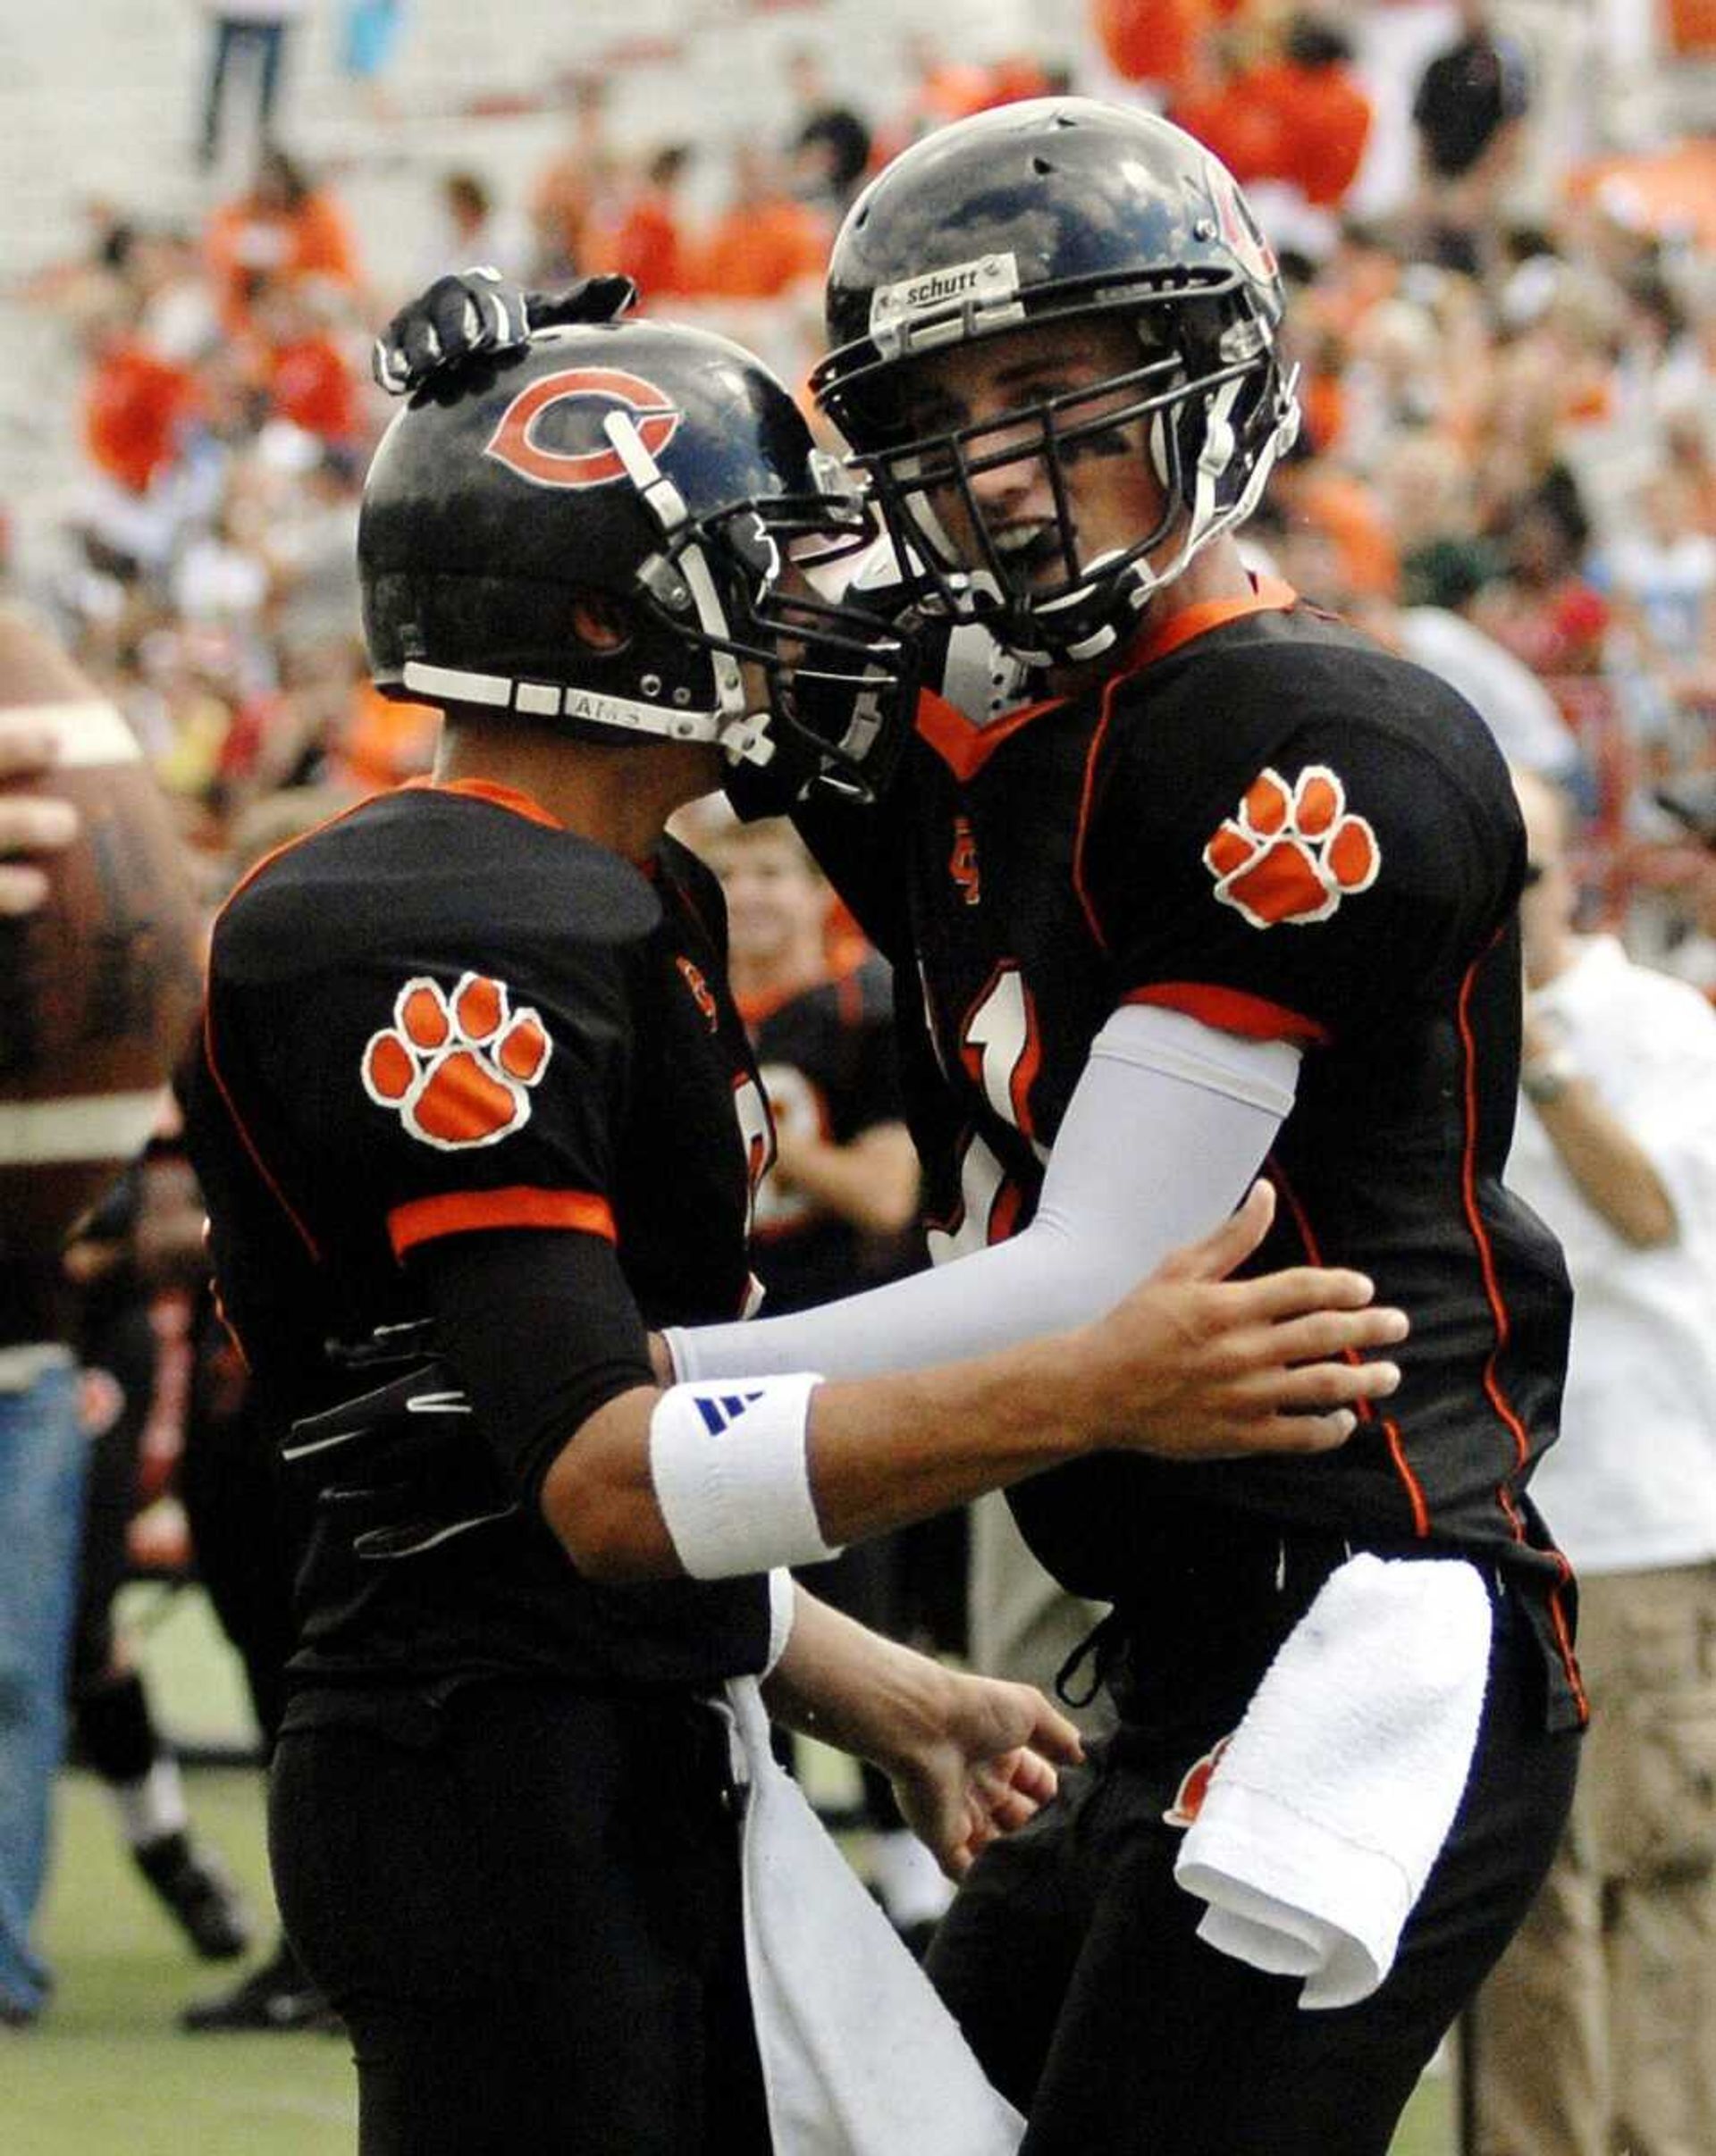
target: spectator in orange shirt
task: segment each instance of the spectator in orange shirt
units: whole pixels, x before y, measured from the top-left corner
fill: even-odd
[[[1230,56],[1231,71],[1206,88],[1195,78],[1173,102],[1171,117],[1208,146],[1252,191],[1253,205],[1278,247],[1318,262],[1332,254],[1337,239],[1332,216],[1357,179],[1371,130],[1371,103],[1350,70],[1351,47],[1343,34],[1315,13],[1304,11],[1290,17],[1278,40],[1253,60]]]
[[[1173,104],[1190,95],[1207,66],[1207,37],[1217,18],[1233,13],[1235,0],[1215,5],[1211,0],[1091,0],[1092,29],[1111,66],[1126,80],[1152,84]]]
[[[652,307],[664,297],[686,292],[694,277],[690,246],[677,200],[678,189],[694,154],[691,145],[680,143],[661,147],[648,160],[641,186],[628,197],[618,197],[609,215],[595,215],[586,227],[585,269],[591,273],[618,273],[630,277],[637,287],[645,308]]]
[[[126,317],[115,314],[98,322],[90,336],[95,364],[84,398],[84,440],[90,456],[101,471],[133,494],[146,493],[154,477],[176,458],[183,427],[198,407],[198,384],[193,373],[156,356],[135,333]]]
[[[981,110],[1027,99],[1066,93],[1068,83],[1064,71],[1052,70],[1030,53],[1014,52],[997,59],[989,69],[989,82]]]
[[[878,172],[911,143],[937,128],[979,111],[990,101],[991,80],[987,70],[974,63],[946,61],[936,39],[925,31],[910,32],[904,43],[905,70],[913,86],[899,114],[877,131],[871,144],[871,172]]]
[[[355,448],[360,433],[362,408],[357,378],[346,355],[307,293],[289,284],[271,288],[257,303],[257,320],[263,340],[259,372],[271,416],[282,418],[332,448]]]
[[[214,212],[206,236],[205,251],[228,331],[238,335],[248,329],[251,306],[268,281],[290,281],[313,275],[351,289],[361,282],[357,253],[344,214],[331,196],[314,188],[296,163],[280,149],[265,151],[248,192]]]
[[[1397,548],[1374,490],[1331,459],[1313,454],[1290,457],[1276,468],[1275,497],[1289,523],[1309,525],[1327,541],[1339,574],[1342,598],[1392,597],[1399,589],[1400,565]]]
[[[734,152],[732,194],[727,209],[716,221],[697,256],[694,289],[709,296],[737,299],[774,299],[807,280],[823,275],[831,236],[827,222],[786,190],[770,152],[746,142]]]
[[[607,86],[599,77],[584,76],[573,83],[570,136],[564,148],[551,159],[538,179],[528,206],[536,247],[536,276],[545,283],[585,272],[590,229],[615,182],[618,161],[607,133]]]
[[[1296,185],[1312,206],[1333,209],[1345,198],[1358,173],[1369,136],[1373,110],[1368,97],[1351,70],[1352,49],[1344,34],[1308,12],[1291,19],[1281,55],[1251,69],[1240,81],[1247,98],[1274,120],[1278,147],[1274,171],[1263,175]]]

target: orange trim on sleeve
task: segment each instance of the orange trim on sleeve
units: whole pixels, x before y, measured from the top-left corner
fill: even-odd
[[[1353,1405],[1360,1423],[1374,1424],[1382,1430],[1394,1471],[1409,1500],[1416,1538],[1422,1539],[1431,1535],[1432,1523],[1426,1494],[1408,1459],[1403,1436],[1396,1421],[1378,1415],[1372,1402],[1361,1399]],[[1300,1235],[1308,1263],[1321,1268],[1327,1263],[1300,1198],[1272,1153],[1266,1163],[1268,1179],[1287,1204]],[[1347,1349],[1342,1358],[1356,1367],[1361,1359],[1355,1350]]]
[[[1461,1176],[1463,1206],[1478,1258],[1494,1330],[1493,1346],[1485,1364],[1484,1386],[1492,1405],[1513,1442],[1517,1466],[1525,1467],[1530,1456],[1530,1440],[1518,1417],[1502,1392],[1497,1369],[1500,1356],[1510,1342],[1511,1324],[1497,1273],[1493,1248],[1477,1202],[1476,1167],[1477,1117],[1476,1087],[1476,1046],[1470,1017],[1470,1002],[1481,958],[1469,966],[1459,987],[1458,1021],[1465,1061],[1464,1086],[1465,1127]]]
[[[1128,992],[1121,1002],[1177,1010],[1216,1028],[1259,1040],[1289,1040],[1326,1046],[1332,1036],[1319,1023],[1258,995],[1232,988],[1197,982],[1157,983]]]
[[[454,1234],[497,1229],[534,1228],[565,1229],[597,1235],[611,1242],[618,1240],[615,1222],[607,1201],[593,1193],[547,1190],[528,1187],[511,1187],[488,1190],[450,1193],[396,1207],[387,1217],[390,1238],[397,1259],[420,1244]]]

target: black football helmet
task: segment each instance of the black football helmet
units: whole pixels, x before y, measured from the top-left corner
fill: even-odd
[[[770,780],[787,800],[818,779],[866,795],[883,784],[900,745],[915,687],[911,648],[876,617],[820,598],[810,580],[822,565],[871,542],[874,522],[838,461],[818,450],[787,390],[743,348],[705,332],[634,321],[556,328],[432,376],[395,419],[377,449],[366,484],[358,542],[365,629],[374,678],[385,693],[509,712],[580,736],[719,742],[732,764],[770,765]],[[618,649],[599,651],[573,633],[574,597],[602,606],[623,633]],[[766,709],[753,710],[743,661],[762,667],[770,685]]]
[[[982,619],[1016,655],[1037,663],[1091,659],[1123,636],[1151,594],[1177,576],[1203,546],[1250,515],[1274,463],[1293,442],[1299,417],[1292,380],[1282,377],[1274,343],[1283,300],[1274,257],[1229,172],[1191,136],[1148,113],[1079,97],[1016,103],[948,125],[905,150],[854,203],[835,241],[826,295],[830,351],[812,377],[814,392],[871,476],[896,548],[921,584],[926,609]],[[1046,395],[983,424],[914,435],[903,391],[921,356],[1033,324],[1077,322],[1096,315],[1124,318],[1136,329],[1137,365],[1068,394]],[[1130,438],[1149,457],[1167,499],[1159,524],[1121,549],[1083,559],[1069,513],[1066,472],[1083,449],[1109,452]],[[1027,457],[1043,460],[1057,514],[1039,544],[1008,556],[979,513],[972,475]],[[963,503],[980,559],[958,558],[933,503],[950,489]]]

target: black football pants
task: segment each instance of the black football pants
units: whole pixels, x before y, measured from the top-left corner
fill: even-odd
[[[766,2156],[770,2143],[744,1971],[736,1825],[726,1779],[726,1744],[712,1714],[692,1702],[583,1697],[545,1688],[506,1686],[466,1690],[413,1731],[289,1726],[277,1751],[271,1788],[271,1855],[288,1935],[349,2027],[360,2079],[359,2156]]]
[[[1021,2156],[1385,2156],[1397,2119],[1442,2036],[1523,1917],[1558,1842],[1575,1781],[1577,1733],[1544,1731],[1541,1656],[1516,1605],[1499,1599],[1489,1694],[1467,1795],[1386,1980],[1369,2000],[1345,2009],[1301,2011],[1298,1979],[1266,1976],[1208,1947],[1194,1936],[1204,1906],[1173,1882],[1181,1833],[1163,1820],[1181,1774],[1232,1724],[1231,1700],[1205,1731],[1125,1726],[1030,1826],[987,1850],[938,1930],[927,1967],[994,2083],[1031,2119]]]

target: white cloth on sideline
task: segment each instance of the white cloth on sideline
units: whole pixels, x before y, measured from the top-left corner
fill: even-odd
[[[1505,1179],[1560,1238],[1576,1299],[1559,1439],[1535,1472],[1531,1493],[1579,1574],[1661,1570],[1716,1561],[1716,1014],[1693,987],[1633,961],[1612,936],[1580,938],[1572,964],[1530,996],[1531,1014],[1549,1043],[1566,1056],[1649,1159],[1675,1210],[1675,1235],[1653,1246],[1631,1245],[1586,1196],[1532,1104],[1522,1098]]]
[[[1267,1972],[1304,1977],[1301,2009],[1336,2009],[1368,1997],[1389,1974],[1405,1924],[1451,1826],[1468,1778],[1485,1691],[1491,1632],[1490,1598],[1479,1572],[1463,1560],[1384,1560],[1360,1553],[1331,1575],[1277,1654],[1216,1768],[1175,1866],[1178,1883],[1211,1904],[1198,1930],[1210,1946]]]
[[[742,1838],[743,1896],[747,1971],[776,2156],[1014,2156],[1024,2132],[1023,2118],[990,2086],[946,2008],[770,1750],[768,1717],[754,1678],[730,1680],[723,1690],[734,1727],[735,1770],[748,1785]]]

